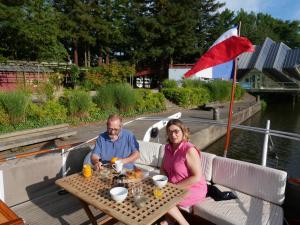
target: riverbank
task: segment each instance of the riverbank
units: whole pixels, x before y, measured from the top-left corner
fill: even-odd
[[[161,119],[165,118],[178,112],[182,113],[181,118],[185,120],[197,120],[201,119],[214,121],[214,110],[205,110],[198,108],[185,109],[168,102],[166,111],[158,113],[145,114],[139,117],[125,118],[124,120],[125,128],[131,130],[136,135],[137,139],[142,140],[148,128]],[[21,152],[38,151],[36,150],[53,148],[64,145],[87,141],[98,136],[102,132],[106,130],[106,124],[104,120],[100,122],[86,124],[81,126],[71,127],[69,131],[75,131],[77,134],[66,139],[58,139],[40,144],[31,146],[26,146],[20,151],[16,151],[14,150],[0,153],[3,158],[11,157]],[[186,124],[189,128],[191,133],[191,141],[201,149],[203,149],[208,146],[221,137],[226,134],[226,127],[224,127],[202,123],[187,122]],[[246,120],[260,110],[260,102],[256,102],[256,98],[246,93],[243,99],[234,103],[233,113],[233,124],[239,124]],[[220,104],[218,104],[218,109],[219,113],[218,117],[221,122],[227,123],[227,119],[229,108],[229,102]],[[158,137],[149,141],[166,143],[166,136],[165,131],[163,128],[159,133]],[[152,120],[138,120],[143,117],[152,118]]]

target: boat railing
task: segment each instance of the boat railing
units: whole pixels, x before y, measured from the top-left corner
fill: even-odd
[[[269,144],[268,144],[272,136],[277,137],[284,138],[297,141],[300,141],[300,134],[270,129],[270,122],[268,119],[267,123],[266,128],[255,127],[237,124],[231,124],[231,128],[239,129],[257,133],[261,133],[265,135],[263,147],[263,151],[261,165],[266,166],[267,156]],[[65,165],[67,154],[65,154],[73,150],[89,144],[94,143],[97,137],[92,138],[86,141],[70,144],[63,145],[55,148],[45,149],[40,150],[26,153],[21,153],[14,156],[9,157],[0,159],[0,163],[3,162],[15,159],[23,158],[46,153],[61,151],[62,157],[63,157],[62,161],[63,165],[62,172],[64,176],[66,173]],[[124,123],[124,126],[135,121],[157,121],[157,125],[163,125],[158,127],[158,131],[166,125],[167,121],[173,118],[178,118],[178,115],[182,114],[175,114],[169,118],[161,117],[141,117]],[[192,123],[207,124],[225,127],[227,126],[227,122],[215,120],[205,119],[192,119],[180,118],[185,123]],[[151,134],[151,130],[157,128],[155,125],[152,125],[147,131],[144,137],[145,142],[150,140],[150,138],[145,138]]]
[[[269,144],[269,140],[271,140],[271,143],[274,147],[274,144],[272,140],[272,136],[277,137],[284,138],[297,141],[300,141],[300,134],[270,129],[270,125],[271,121],[267,120],[266,128],[255,127],[237,124],[231,124],[231,128],[239,129],[248,131],[252,132],[261,133],[265,135],[264,140],[264,144],[263,144],[261,164],[262,166],[266,166],[268,152]],[[226,127],[227,126],[227,122],[215,120],[205,119],[189,119],[181,118],[181,120],[185,123],[197,123],[208,124]],[[138,119],[138,120],[165,121],[166,119],[167,118],[153,117],[143,117]],[[153,125],[152,128],[156,128]]]

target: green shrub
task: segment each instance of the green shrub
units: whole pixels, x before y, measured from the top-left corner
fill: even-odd
[[[102,110],[111,111],[113,111],[112,112],[117,110],[122,113],[128,112],[132,112],[135,106],[136,102],[136,96],[134,91],[131,86],[126,83],[122,83],[116,84],[117,83],[113,84],[109,84],[98,89],[96,95],[93,100]]]
[[[127,81],[127,78],[135,74],[135,69],[134,65],[130,65],[127,63],[121,63],[114,61],[110,64],[105,64],[99,67],[91,68],[88,72],[87,78],[89,79],[98,87],[101,85],[108,83],[123,83]]]
[[[185,79],[182,82],[182,87],[187,88],[203,88],[205,86],[205,82],[199,80]]]
[[[86,118],[84,118],[84,121],[88,121],[86,122],[93,121],[106,120],[109,115],[110,113],[111,115],[111,112],[107,112],[102,110],[94,103],[92,103],[89,109],[89,111],[90,117]]]
[[[8,125],[9,125],[10,119],[9,121],[9,116],[1,105],[0,106],[0,124],[5,126]]]
[[[120,84],[116,85],[114,90],[115,100],[115,105],[116,107],[121,113],[126,112],[132,112],[135,106],[136,102],[136,98],[135,93],[130,85],[126,84]]]
[[[205,85],[208,89],[210,92],[212,102],[213,101],[229,101],[231,96],[231,86],[232,86],[231,82],[227,81],[218,80],[214,80],[205,84]]]
[[[163,88],[177,88],[178,86],[176,80],[169,80],[167,79],[163,81],[162,84]]]
[[[43,120],[47,121],[49,123],[58,123],[65,122],[67,118],[67,109],[62,105],[58,103],[60,102],[53,100],[49,100],[51,101],[47,101],[43,106],[43,111],[44,109],[43,116],[44,116]]]
[[[2,93],[0,96],[0,101],[2,104],[2,106],[5,111],[9,116],[10,122],[13,126],[17,124],[25,121],[26,110],[29,102],[30,100],[29,95],[21,91],[15,91],[13,92]]]
[[[32,102],[31,101],[28,105],[28,109],[26,113],[26,117],[27,119],[39,122],[46,118],[45,113],[43,107],[44,106],[40,104],[36,104]]]
[[[74,116],[83,117],[87,117],[89,113],[88,112],[92,102],[90,95],[87,92],[79,90],[74,90],[70,92],[69,93],[67,97],[67,107],[70,114],[70,115]]]
[[[37,87],[37,92],[38,98],[40,101],[44,101],[53,99],[54,95],[54,85],[52,83],[48,82],[41,82],[43,83],[39,83]]]
[[[235,100],[239,100],[240,99],[244,96],[245,92],[245,88],[244,90],[239,84],[236,85],[235,96]]]
[[[136,92],[137,103],[136,104],[136,111],[141,113],[146,112],[158,112],[166,109],[165,97],[164,96],[162,93],[153,93],[151,90],[147,89],[137,89]]]
[[[51,83],[52,84],[56,87],[58,87],[62,85],[64,80],[64,75],[62,73],[56,72],[55,73],[51,73],[49,76],[49,80]]]
[[[112,111],[110,110],[115,110],[115,97],[114,92],[115,92],[113,84],[108,84],[108,85],[101,87],[97,90],[97,93],[93,100],[97,105],[100,109],[105,110]]]
[[[166,88],[162,90],[162,91],[165,97],[176,104],[182,107],[198,106],[208,102],[210,98],[210,96],[208,90],[204,88],[176,88],[178,89],[172,88]]]
[[[80,72],[79,69],[79,67],[75,65],[72,65],[70,69],[70,75],[71,81],[73,85],[76,85],[78,81]]]

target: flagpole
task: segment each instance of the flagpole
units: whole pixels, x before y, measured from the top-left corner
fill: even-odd
[[[234,72],[232,84],[231,94],[231,98],[229,110],[228,117],[227,131],[226,136],[226,141],[224,147],[224,157],[227,157],[228,147],[229,147],[230,139],[231,126],[233,110],[234,98],[236,86],[237,67],[238,62],[237,58],[235,58],[234,61]],[[240,23],[239,21],[238,32],[238,36],[240,36],[241,21]]]

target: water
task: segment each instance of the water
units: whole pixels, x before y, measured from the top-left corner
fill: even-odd
[[[296,103],[294,108],[290,102],[285,103],[279,103],[275,104],[269,103],[266,110],[258,113],[244,123],[242,125],[265,128],[268,119],[271,121],[270,129],[296,133],[300,133],[300,103]],[[267,166],[284,170],[288,172],[288,177],[300,178],[300,142],[272,136],[271,138],[274,144],[273,150],[268,155]],[[234,129],[231,134],[231,140],[230,147],[226,157],[231,158],[261,164],[261,160],[264,138],[264,134],[241,130],[239,129]],[[225,137],[223,137],[204,150],[213,153],[222,156],[225,142]],[[278,159],[275,157],[277,153]]]

